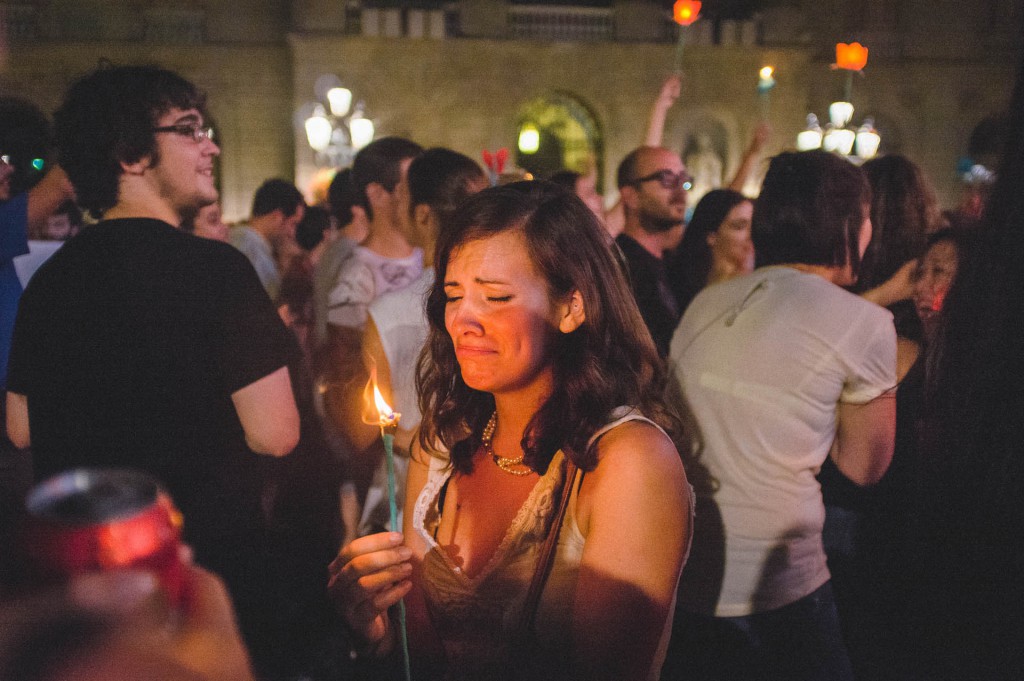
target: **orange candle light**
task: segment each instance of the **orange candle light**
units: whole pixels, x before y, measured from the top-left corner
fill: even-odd
[[[699,19],[700,12],[702,4],[699,0],[676,0],[673,6],[673,18],[676,23],[680,25],[679,34],[679,39],[677,45],[675,63],[675,73],[681,73],[682,67],[682,62],[687,28],[693,23]]]
[[[855,42],[850,44],[840,43],[836,43],[836,62],[832,68],[853,71],[861,71],[866,65],[868,58],[868,49],[859,43]]]
[[[846,80],[844,86],[844,101],[850,102],[852,96],[853,74],[860,73],[867,64],[868,56],[868,48],[857,42],[849,43],[836,43],[836,63],[832,65],[832,69],[846,70]]]
[[[674,3],[673,10],[673,17],[674,21],[682,26],[689,26],[699,18],[702,2],[695,0],[678,0]]]
[[[365,423],[377,424],[380,428],[385,450],[387,472],[390,527],[391,531],[400,531],[398,524],[395,469],[393,448],[394,436],[401,414],[397,413],[387,404],[376,383],[375,371],[372,374],[364,390],[364,410],[362,416]],[[405,677],[406,681],[411,681],[411,671],[404,599],[398,602],[399,635],[403,656]]]

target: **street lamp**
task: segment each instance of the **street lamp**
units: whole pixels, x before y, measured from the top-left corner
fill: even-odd
[[[329,73],[317,79],[314,87],[318,100],[304,104],[298,111],[296,123],[302,125],[308,145],[314,152],[317,166],[342,167],[349,165],[357,152],[372,141],[375,133],[373,121],[365,116],[364,102],[358,101],[352,106],[353,97],[352,92],[343,86],[337,76]]]
[[[826,151],[838,154],[858,163],[872,158],[877,154],[881,139],[871,118],[866,118],[859,127],[851,127],[854,110],[852,102],[852,74],[861,72],[867,62],[868,49],[857,43],[848,44],[838,43],[836,47],[836,62],[831,68],[846,71],[846,76],[843,100],[833,102],[829,107],[829,122],[823,131],[816,115],[808,113],[806,128],[797,135],[797,148],[802,151],[821,148]]]

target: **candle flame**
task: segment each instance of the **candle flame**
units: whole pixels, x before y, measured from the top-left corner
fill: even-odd
[[[396,426],[401,415],[393,410],[386,401],[378,387],[376,379],[376,372],[374,368],[363,391],[364,401],[364,407],[362,415],[363,422],[372,425],[383,426]]]
[[[702,2],[695,0],[677,0],[673,7],[673,17],[674,21],[682,26],[688,26],[693,23],[699,18]]]
[[[384,399],[378,387],[374,384],[373,389],[373,394],[374,402],[378,412],[382,416],[392,417],[393,411]]]
[[[759,75],[761,79],[767,80],[772,78],[774,71],[773,67],[769,66],[765,66],[760,69]]]

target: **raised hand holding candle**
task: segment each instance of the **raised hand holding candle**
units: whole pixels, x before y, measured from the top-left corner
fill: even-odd
[[[401,414],[393,411],[384,399],[376,383],[375,376],[372,375],[364,391],[364,396],[372,390],[372,398],[377,417],[376,423],[380,428],[384,446],[387,471],[390,529],[394,531],[402,531],[398,524],[398,518],[393,443]],[[411,681],[411,672],[404,598],[398,602],[399,640],[403,655],[404,677],[407,681]],[[365,421],[374,422],[364,418]]]
[[[673,18],[676,23],[680,25],[678,42],[675,57],[675,62],[674,69],[675,73],[681,73],[682,69],[682,64],[687,28],[699,18],[702,3],[698,0],[676,0],[673,6]]]
[[[765,66],[760,69],[757,90],[759,98],[761,111],[761,119],[767,122],[770,112],[770,93],[776,83],[774,77],[774,69],[770,66]]]

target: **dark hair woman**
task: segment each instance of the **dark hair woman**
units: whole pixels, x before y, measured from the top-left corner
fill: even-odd
[[[960,260],[957,277],[944,300],[943,318],[928,349],[922,452],[929,465],[923,469],[919,509],[921,552],[915,565],[914,611],[918,645],[908,656],[920,674],[939,679],[1020,677],[1024,662],[1020,642],[1024,629],[1024,581],[1020,579],[1024,558],[1024,505],[1019,501],[1024,472],[1024,336],[1020,331],[1024,312],[1024,158],[1024,63],[1019,61],[1016,86],[1007,108],[1009,138],[978,236],[978,249]]]
[[[840,475],[834,464],[825,462],[818,477],[826,504],[826,525],[824,540],[850,655],[857,679],[875,676],[878,660],[903,660],[908,645],[902,625],[911,608],[906,597],[916,588],[913,572],[906,568],[915,561],[909,552],[915,532],[913,520],[913,502],[920,485],[922,473],[931,466],[919,447],[920,421],[924,405],[925,355],[921,353],[901,378],[896,398],[896,423],[894,453],[890,467],[877,485],[865,488],[855,486]],[[930,234],[913,276],[911,305],[922,324],[924,349],[933,341],[941,321],[944,300],[957,275],[960,262],[975,253],[975,233],[947,228]],[[902,670],[894,676],[909,675],[910,671]]]
[[[871,215],[872,236],[865,253],[858,281],[851,290],[889,309],[893,314],[898,337],[898,376],[902,377],[917,358],[924,332],[911,300],[913,293],[913,276],[917,269],[916,261],[924,252],[928,235],[940,227],[942,221],[933,189],[919,166],[904,156],[887,155],[867,161],[862,167],[872,189]]]
[[[662,400],[665,373],[600,224],[579,199],[546,183],[519,183],[483,191],[462,205],[437,242],[437,278],[426,304],[430,330],[418,377],[423,424],[409,473],[404,535],[376,534],[349,543],[332,566],[337,593],[345,604],[349,624],[366,643],[385,650],[394,644],[394,632],[385,609],[408,593],[410,635],[415,652],[439,662],[446,678],[657,678],[667,642],[673,597],[690,538],[689,489],[679,454],[667,432],[679,435],[678,421]],[[539,603],[526,599],[549,530],[559,537]],[[557,514],[560,498],[566,501],[563,520]],[[532,633],[532,643],[523,644],[524,630]]]
[[[716,189],[705,194],[698,203],[684,233],[681,243],[668,262],[670,276],[681,314],[701,289],[713,283],[751,272],[754,265],[754,249],[751,237],[751,223],[753,212],[753,202],[738,192],[727,189]]]

